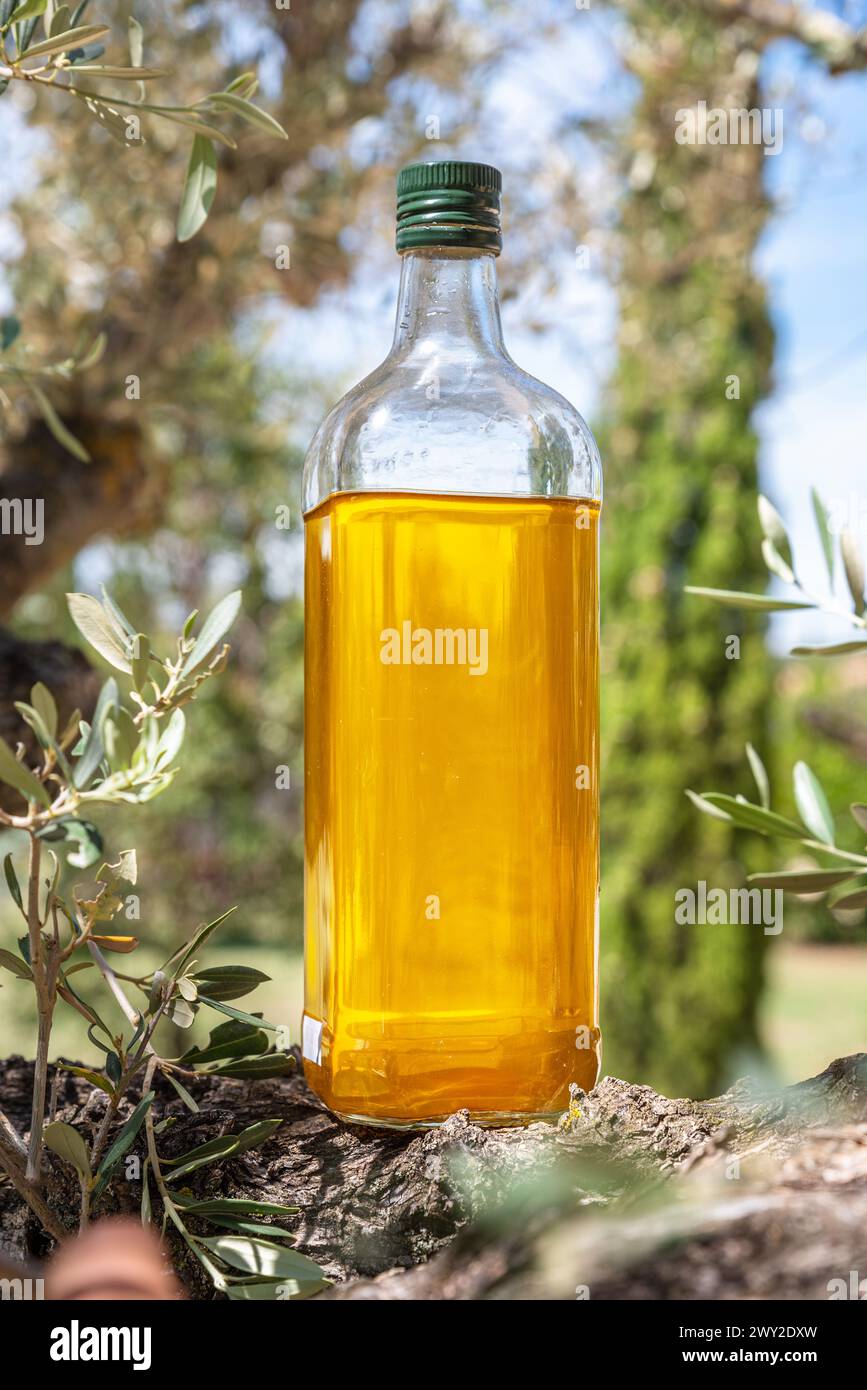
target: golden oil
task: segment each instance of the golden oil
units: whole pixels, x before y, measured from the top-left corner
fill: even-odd
[[[598,851],[598,502],[578,499],[371,491],[334,493],[306,515],[305,754],[305,1073],[334,1112],[396,1126],[434,1124],[462,1107],[484,1122],[547,1117],[566,1107],[570,1081],[590,1089],[598,1074],[597,951]]]

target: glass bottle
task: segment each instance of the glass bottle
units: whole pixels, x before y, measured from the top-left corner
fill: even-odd
[[[518,368],[504,348],[497,295],[501,174],[488,165],[451,161],[409,166],[399,174],[397,246],[402,262],[395,337],[386,360],[332,409],[311,443],[305,466],[305,1007],[301,1044],[307,1080],[332,1110],[351,1120],[401,1127],[431,1127],[463,1107],[480,1123],[514,1123],[554,1116],[567,1106],[570,1081],[589,1089],[598,1076],[598,528],[602,476],[595,441],[581,417],[562,397]]]

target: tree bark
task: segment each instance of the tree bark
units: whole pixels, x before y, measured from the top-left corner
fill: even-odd
[[[298,1248],[316,1259],[337,1283],[320,1298],[337,1299],[826,1299],[852,1272],[867,1269],[867,1053],[834,1061],[821,1075],[778,1092],[757,1092],[745,1081],[711,1101],[668,1100],[651,1089],[608,1077],[587,1097],[578,1094],[560,1124],[485,1131],[459,1113],[431,1133],[399,1133],[343,1124],[323,1108],[300,1075],[254,1084],[210,1077],[190,1084],[202,1111],[192,1116],[165,1084],[158,1089],[157,1113],[178,1118],[159,1140],[166,1158],[259,1119],[281,1116],[286,1123],[260,1151],[199,1170],[188,1179],[197,1196],[242,1196],[299,1206],[294,1223]],[[0,1244],[27,1258],[45,1253],[51,1244],[12,1186],[0,1187]],[[98,1125],[103,1101],[87,1083],[66,1074],[60,1085],[58,1116],[86,1131]],[[21,1130],[29,1110],[32,1064],[14,1057],[0,1066],[2,1107]],[[73,1226],[76,1186],[73,1175],[51,1155],[50,1205],[64,1225]],[[190,1297],[213,1296],[203,1275],[169,1233],[173,1259]],[[106,1210],[138,1211],[141,1185],[122,1176],[114,1183]]]

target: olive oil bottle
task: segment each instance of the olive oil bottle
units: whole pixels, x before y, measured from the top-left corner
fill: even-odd
[[[500,174],[487,165],[445,162],[409,166],[398,178],[398,241],[402,270],[394,345],[382,366],[338,403],[316,434],[305,466],[305,1007],[301,1044],[308,1081],[334,1111],[353,1120],[393,1126],[431,1126],[464,1107],[478,1123],[515,1123],[553,1116],[567,1105],[570,1081],[590,1089],[598,1075],[598,532],[601,480],[597,448],[584,421],[561,397],[517,368],[503,347],[497,296]]]

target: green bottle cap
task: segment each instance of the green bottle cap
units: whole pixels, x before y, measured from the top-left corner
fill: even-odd
[[[397,180],[397,219],[396,246],[398,251],[440,246],[486,249],[498,254],[502,248],[500,225],[500,195],[502,183],[500,171],[487,164],[450,160],[408,165],[399,172]]]

